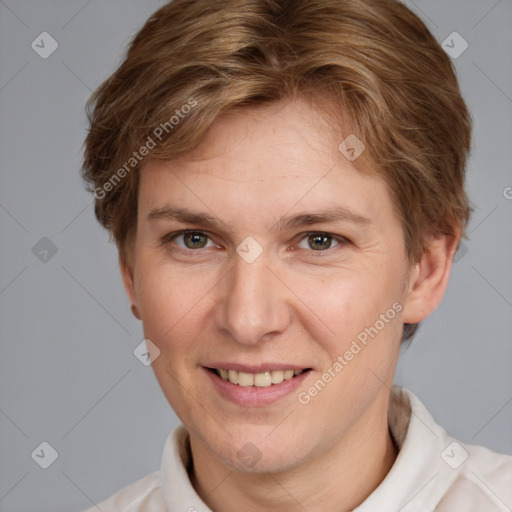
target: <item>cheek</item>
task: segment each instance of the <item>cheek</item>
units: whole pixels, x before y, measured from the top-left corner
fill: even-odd
[[[186,391],[194,388],[193,376],[196,369],[198,348],[195,340],[199,339],[201,332],[201,321],[200,317],[204,315],[205,299],[201,300],[205,292],[198,286],[202,283],[193,277],[187,278],[184,274],[168,267],[154,265],[140,259],[141,266],[144,270],[139,273],[138,294],[143,323],[144,337],[151,340],[160,350],[160,356],[153,362],[152,367],[160,386],[170,405],[180,417],[189,417],[189,399]]]
[[[377,371],[380,367],[388,367],[394,356],[399,343],[402,323],[400,314],[401,300],[399,273],[391,264],[384,271],[375,271],[376,267],[362,271],[333,272],[328,279],[308,279],[296,280],[294,289],[308,307],[301,307],[303,315],[300,320],[329,358],[324,362],[328,365],[348,351],[353,351],[348,355],[353,370],[370,367]]]
[[[142,315],[145,337],[152,339],[163,351],[172,344],[174,350],[179,349],[181,339],[185,341],[184,330],[191,327],[201,308],[201,297],[205,292],[199,288],[198,280],[192,277],[189,279],[177,270],[156,264],[150,260],[143,260],[141,257],[138,284],[138,294],[140,310]]]
[[[300,404],[311,404],[312,415],[320,425],[327,415],[333,419],[334,424],[340,424],[347,420],[347,411],[351,411],[352,417],[356,417],[366,409],[382,388],[384,382],[391,382],[400,346],[401,319],[400,288],[396,283],[382,280],[354,278],[331,282],[330,286],[310,299],[321,322],[317,320],[318,330],[315,335],[315,340],[328,356],[318,377],[322,382],[316,381],[311,383],[301,396]],[[344,403],[346,407],[338,408],[338,403]],[[330,330],[327,335],[325,329],[324,325],[328,326]]]
[[[319,330],[317,339],[321,339],[327,334],[329,338],[334,338],[339,341],[353,337],[370,322],[374,323],[387,299],[384,290],[380,290],[380,285],[372,276],[362,272],[351,271],[341,272],[332,272],[327,279],[303,278],[294,280],[294,290],[308,308],[310,317],[316,324]]]

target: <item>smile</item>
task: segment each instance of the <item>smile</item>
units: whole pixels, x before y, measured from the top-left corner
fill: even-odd
[[[278,364],[273,363],[257,365],[242,365],[237,363],[219,362],[203,367],[203,370],[209,378],[210,382],[222,398],[243,407],[265,407],[291,396],[302,386],[304,381],[313,373],[312,368],[299,368],[282,367]]]
[[[251,386],[258,387],[266,387],[279,384],[286,380],[290,380],[310,369],[298,370],[270,370],[257,373],[249,373],[240,371],[214,368],[209,370],[214,372],[225,381],[228,381],[233,384],[243,387],[247,387]]]

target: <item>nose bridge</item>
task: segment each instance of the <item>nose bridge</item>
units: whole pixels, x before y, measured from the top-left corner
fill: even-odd
[[[289,320],[289,316],[284,299],[282,285],[269,269],[267,259],[263,254],[253,262],[247,262],[237,254],[234,257],[232,270],[227,276],[222,291],[222,296],[218,302],[216,315],[218,327],[223,330],[227,330],[237,342],[245,344],[256,344],[267,334],[280,332],[285,329]]]

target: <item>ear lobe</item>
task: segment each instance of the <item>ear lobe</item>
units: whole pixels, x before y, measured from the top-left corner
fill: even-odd
[[[134,316],[138,319],[141,320],[141,317],[139,312],[137,308],[133,303],[131,306],[131,311]]]
[[[410,272],[408,284],[408,294],[404,300],[404,308],[402,318],[404,323],[412,324],[421,322],[435,310],[440,303],[446,290],[454,256],[456,252],[460,238],[460,232],[455,235],[439,235],[432,238],[428,247],[421,259]]]
[[[120,270],[124,286],[128,297],[131,303],[131,309],[132,313],[137,319],[141,320],[141,316],[137,306],[137,300],[134,283],[133,271],[130,267],[122,258],[119,253],[119,262]]]

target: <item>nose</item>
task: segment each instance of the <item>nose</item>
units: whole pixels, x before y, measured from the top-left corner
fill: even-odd
[[[239,343],[247,345],[253,345],[285,331],[290,322],[290,305],[287,300],[286,292],[287,288],[276,275],[280,272],[274,268],[270,270],[268,260],[263,254],[255,261],[249,264],[235,253],[233,267],[225,278],[219,290],[215,316],[217,327],[221,330],[229,333],[233,339]]]

